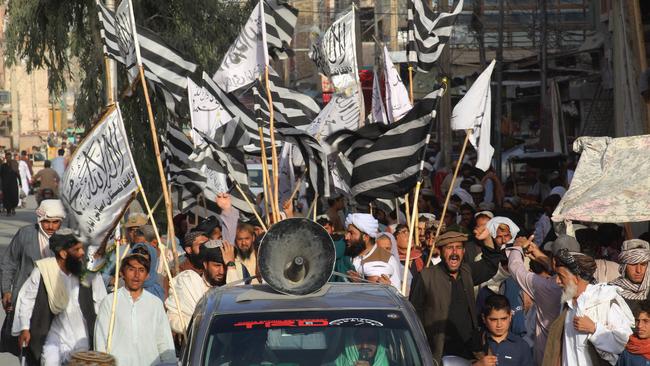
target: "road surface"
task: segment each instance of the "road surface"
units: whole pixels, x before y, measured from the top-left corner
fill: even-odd
[[[27,200],[26,208],[17,208],[15,216],[8,217],[3,215],[0,216],[0,252],[3,255],[16,231],[21,227],[36,222],[36,217],[35,212],[36,204],[34,196],[29,196]],[[8,353],[0,353],[0,365],[7,366],[19,366],[18,358]],[[0,324],[4,323],[5,313],[1,306],[0,307]]]

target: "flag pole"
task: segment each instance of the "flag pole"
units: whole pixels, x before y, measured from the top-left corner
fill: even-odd
[[[121,241],[125,239],[125,235],[121,235],[120,240],[115,240],[115,257],[116,255],[115,264],[114,288],[110,319],[106,347],[106,353],[110,354],[112,343],[112,338],[114,329],[116,313],[117,297],[118,288],[119,280],[119,271],[121,263],[120,251]]]
[[[409,228],[410,228],[410,224],[411,218],[410,220],[411,215],[410,208],[409,194],[407,192],[404,197],[405,203],[405,207],[406,223]]]
[[[114,95],[112,84],[111,71],[110,72],[111,67],[109,58],[106,56],[104,56],[105,67],[106,71],[106,85],[107,105],[109,105],[113,104],[115,100]]]
[[[256,218],[259,222],[265,232],[268,231],[266,226],[261,218],[257,212],[256,208],[255,207],[251,202],[248,197],[240,186],[239,183],[233,180],[234,184],[236,188],[242,196],[253,212]]]
[[[273,106],[269,80],[269,66],[265,65],[265,85],[269,108],[270,130],[271,143],[273,183],[273,199],[272,203],[274,210],[274,221],[276,222],[280,221],[279,214],[279,205],[278,200],[279,194],[278,179],[279,181],[278,168],[277,151],[275,141],[274,118],[274,108]]]
[[[460,155],[457,162],[454,173],[452,177],[451,184],[446,196],[446,197],[441,215],[439,224],[436,230],[436,233],[434,237],[434,247],[442,227],[442,225],[447,210],[450,198],[452,194],[457,176],[467,147],[470,135],[472,134],[472,130],[467,130],[467,131]],[[433,248],[432,248],[427,259],[426,267],[429,267],[430,263],[433,253]]]
[[[258,125],[258,130],[260,137],[260,142],[261,152],[263,183],[264,197],[266,220],[267,225],[270,225],[271,222],[270,217],[271,213],[269,210],[269,201],[272,201],[272,198],[270,190],[270,186],[268,170],[268,165],[266,152],[263,133],[263,127]]]
[[[412,74],[413,68],[409,63],[408,69],[409,83],[409,96],[411,103],[412,105],[413,103],[414,98],[413,93],[413,78]]]
[[[166,188],[168,187],[160,155],[160,150],[158,142],[158,135],[156,129],[150,100],[148,91],[148,87],[145,79],[144,68],[141,63],[139,66],[139,72],[147,109],[150,128],[152,136],[154,150],[162,189],[165,202],[169,236],[167,239],[169,245],[170,238],[174,244],[175,234],[173,224],[172,204],[168,189]],[[178,255],[175,244],[171,246],[174,257],[174,264],[175,272],[179,273],[179,266]]]
[[[411,250],[413,242],[415,221],[417,206],[417,202],[421,183],[422,179],[418,179],[415,188],[413,209],[413,213],[410,220],[408,241],[405,262],[403,278],[401,290],[402,295],[405,296],[407,295],[406,291],[407,285],[408,273],[410,266]]]
[[[315,193],[315,195],[313,203],[314,210],[313,211],[313,221],[316,222],[317,217],[317,213],[318,197],[318,193]]]
[[[172,282],[173,278],[170,269],[167,259],[167,254],[165,250],[168,247],[166,246],[160,249],[160,253],[165,271],[168,277],[170,291],[171,291],[176,306],[178,311],[179,319],[181,323],[181,327],[185,330],[185,326],[181,311],[180,302],[177,294]],[[145,207],[148,213],[148,217],[151,221],[155,236],[159,246],[159,249],[163,242],[162,242],[157,225],[153,217],[153,213],[146,195],[142,187],[139,175],[136,175],[136,179],[139,190],[142,196]],[[172,238],[172,248],[176,248],[176,244],[174,238]],[[169,243],[169,237],[167,242]]]
[[[307,173],[308,169],[308,166],[305,171],[304,171],[302,175],[296,183],[296,185],[289,199],[287,200],[291,201],[294,199],[302,183],[303,178],[304,178]]]

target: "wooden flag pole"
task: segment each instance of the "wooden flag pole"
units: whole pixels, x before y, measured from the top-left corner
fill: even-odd
[[[183,328],[185,334],[185,325],[182,316],[179,298],[174,288],[172,281],[173,278],[170,269],[167,259],[166,246],[161,248],[159,257],[161,257],[165,271],[168,277],[169,284],[169,288],[172,294],[176,307],[177,307],[179,319],[181,323],[181,327]],[[150,206],[146,195],[142,188],[142,184],[138,175],[136,175],[138,187],[141,194],[150,220],[151,220],[156,239],[158,241],[159,249],[163,242],[162,242],[157,225],[153,217],[153,213]],[[172,248],[176,248],[176,244],[174,238],[172,238]],[[151,270],[156,270],[152,268]]]
[[[116,314],[117,296],[119,281],[119,273],[121,262],[120,252],[119,250],[121,245],[120,240],[115,240],[115,246],[116,244],[115,253],[115,264],[114,287],[113,298],[112,302],[111,315],[109,325],[107,341],[106,346],[106,353],[110,354],[111,350],[112,343],[112,339],[114,328]],[[119,239],[123,240],[124,236]]]
[[[313,203],[314,210],[313,211],[313,221],[315,222],[317,219],[317,213],[318,197],[318,193],[315,193],[315,195]]]
[[[414,236],[415,244],[416,248],[420,246],[419,239],[419,205],[415,201],[413,205],[414,206],[413,210],[413,214],[415,217],[414,222],[415,220]],[[420,195],[416,196],[417,197]]]
[[[255,207],[250,201],[248,197],[244,192],[240,186],[236,181],[233,181],[236,188],[242,196],[253,212],[256,218],[259,222],[265,232],[268,231],[266,226],[261,218],[257,212],[257,211]]]
[[[272,202],[272,196],[271,194],[268,170],[268,165],[266,152],[263,133],[263,128],[260,126],[258,126],[258,130],[260,137],[261,158],[262,162],[263,187],[264,195],[265,212],[266,216],[266,220],[267,227],[271,222],[271,211],[269,211],[269,202]]]
[[[109,105],[114,104],[115,100],[113,91],[111,73],[110,61],[108,57],[104,56],[105,65],[106,73],[106,81],[107,105]]]
[[[446,213],[451,195],[454,188],[455,182],[456,179],[467,147],[470,135],[472,134],[472,130],[468,130],[464,141],[460,155],[453,174],[450,187],[447,193],[443,208],[439,222],[434,239],[434,248],[440,233]],[[434,250],[432,247],[427,259],[426,267],[429,267]]]
[[[408,277],[407,277],[410,265],[411,251],[412,246],[413,242],[415,222],[416,215],[417,209],[417,202],[419,194],[421,183],[421,179],[419,179],[416,184],[415,188],[413,208],[413,214],[411,215],[411,219],[409,227],[409,232],[406,256],[405,261],[402,285],[401,292],[403,296],[407,295],[406,288],[407,290]]]
[[[413,91],[413,78],[412,74],[413,68],[409,63],[408,71],[409,81],[409,96],[411,104],[413,104],[414,100]]]
[[[274,110],[269,80],[269,66],[267,64],[265,70],[265,83],[269,107],[270,129],[272,159],[273,179],[273,199],[272,203],[274,208],[274,214],[275,222],[280,222],[279,211],[279,189],[278,182],[279,178],[278,171],[278,164],[277,151],[275,141],[274,118]]]
[[[406,221],[407,227],[408,225],[410,229],[410,218],[411,216],[410,209],[409,194],[407,193],[404,198],[405,200],[405,209]]]
[[[175,234],[173,224],[172,204],[160,155],[160,150],[158,142],[158,135],[156,129],[150,100],[148,92],[148,87],[145,79],[144,68],[141,64],[139,67],[140,80],[142,85],[145,98],[149,121],[157,164],[164,198],[165,202],[168,225],[168,245],[170,240],[172,241],[172,252],[174,256],[174,264],[175,272],[179,273],[179,262],[175,242]],[[160,240],[159,243],[163,243]]]
[[[306,175],[308,171],[308,167],[307,166],[305,170],[302,174],[298,181],[297,181],[293,191],[289,199],[287,200],[291,201],[293,200],[298,192],[303,180]]]

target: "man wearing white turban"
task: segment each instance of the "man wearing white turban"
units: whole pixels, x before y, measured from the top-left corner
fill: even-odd
[[[505,245],[514,243],[516,237],[520,230],[520,229],[510,218],[498,216],[491,219],[487,224],[487,229],[491,237],[495,243],[497,248],[502,247]]]
[[[66,216],[65,210],[61,201],[57,199],[42,200],[36,211],[37,223],[28,225],[19,229],[12,239],[0,261],[0,285],[2,293],[2,304],[7,314],[5,322],[13,323],[13,307],[20,289],[31,273],[37,260],[54,256],[49,247],[49,239],[60,227]],[[7,352],[15,352],[18,356],[17,342],[16,338],[3,337],[0,341],[0,351]]]
[[[346,231],[345,239],[346,243],[345,255],[350,256],[355,269],[348,271],[348,275],[353,278],[365,278],[364,267],[365,263],[378,262],[383,262],[392,267],[394,274],[399,271],[400,265],[398,261],[393,257],[391,253],[377,246],[375,240],[378,234],[378,222],[371,214],[357,213],[348,215],[345,221]],[[399,276],[395,275],[390,277],[391,285],[399,289],[401,282]]]

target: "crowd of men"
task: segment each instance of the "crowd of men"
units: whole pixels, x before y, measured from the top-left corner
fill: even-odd
[[[539,179],[525,198],[539,203],[543,211],[530,231],[525,229],[521,201],[490,172],[481,177],[468,165],[452,188],[449,172],[429,169],[418,205],[418,226],[414,230],[410,260],[406,263],[410,232],[403,207],[391,211],[374,205],[372,213],[349,212],[344,197],[333,197],[317,219],[333,239],[336,251],[335,271],[347,276],[332,276],[332,282],[381,283],[401,291],[403,284],[423,326],[435,361],[442,363],[461,361],[476,365],[644,365],[650,362],[650,286],[647,268],[650,258],[649,234],[634,238],[616,224],[574,224],[575,233],[557,235],[549,218],[568,186],[566,172]],[[36,211],[37,221],[18,230],[0,261],[0,288],[7,317],[0,336],[1,351],[25,355],[28,364],[58,365],[66,363],[74,353],[87,350],[109,351],[120,365],[176,364],[180,335],[185,333],[199,300],[212,288],[230,284],[242,286],[264,282],[257,269],[257,249],[265,231],[257,220],[242,221],[228,194],[219,194],[216,200],[221,212],[219,216],[200,219],[178,214],[174,221],[181,264],[170,282],[163,262],[175,260],[171,249],[160,243],[147,215],[133,209],[125,219],[125,239],[90,252],[67,226],[66,211],[59,199],[42,199]],[[452,189],[447,213],[441,218],[443,198]],[[115,291],[117,307],[112,335],[109,331]],[[286,218],[298,215],[288,201],[283,207]],[[119,277],[114,274],[119,250]]]

